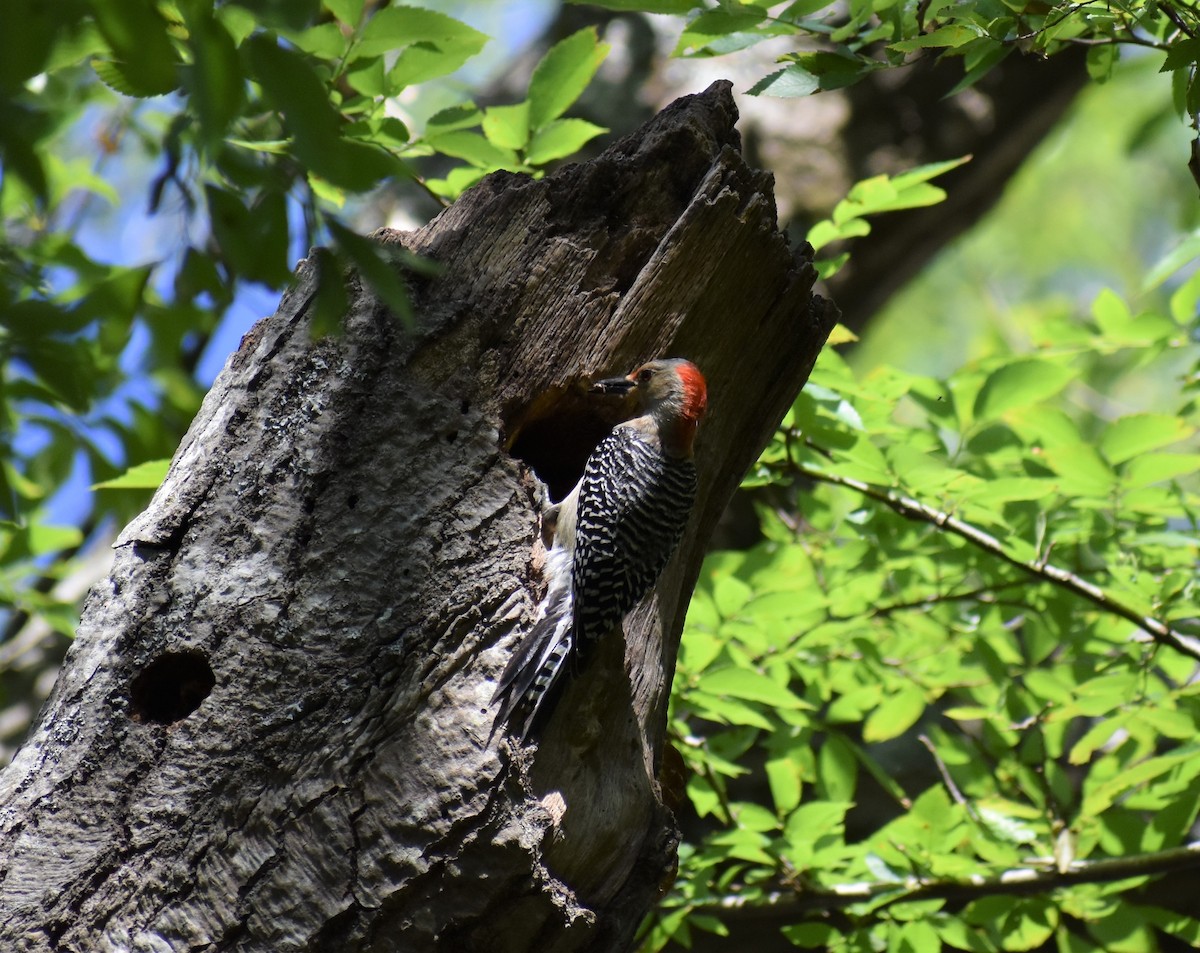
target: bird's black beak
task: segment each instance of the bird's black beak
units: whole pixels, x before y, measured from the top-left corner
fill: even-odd
[[[594,383],[591,388],[591,392],[613,396],[627,396],[636,386],[636,382],[627,377],[618,377],[600,380]]]

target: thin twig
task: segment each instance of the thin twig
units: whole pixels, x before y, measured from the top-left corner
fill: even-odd
[[[1195,38],[1195,32],[1187,26],[1178,12],[1170,3],[1161,5],[1160,9],[1164,14],[1176,27],[1181,32],[1190,38]]]
[[[1024,34],[1019,34],[1013,37],[1006,38],[1002,42],[1011,44],[1017,42],[1036,38],[1041,34],[1058,26],[1064,22],[1070,17],[1084,8],[1099,2],[1101,0],[1082,0],[1082,2],[1072,4],[1060,12],[1058,18]]]
[[[980,819],[973,805],[961,792],[953,780],[946,765],[938,753],[931,740],[925,734],[920,734],[917,739],[930,753],[933,758],[944,785],[955,802],[962,806],[971,820],[978,824]]]
[[[824,472],[793,463],[798,473],[810,479],[852,489],[887,506],[901,516],[915,521],[928,523],[956,535],[982,550],[1036,578],[1051,582],[1089,601],[1104,611],[1128,620],[1149,634],[1154,639],[1200,661],[1200,641],[1175,630],[1162,621],[1145,615],[1109,595],[1101,588],[1064,569],[1048,564],[1043,560],[1025,561],[1007,553],[999,540],[978,528],[952,515],[894,491],[880,488],[852,478]]]
[[[998,591],[1025,584],[1023,580],[1011,580],[959,592],[938,593],[908,600],[891,603],[876,607],[870,611],[873,617],[885,617],[897,612],[913,609],[923,609],[935,605],[953,602],[974,601],[990,605],[1009,605],[1029,610],[1033,608],[1027,603],[1011,600],[1000,600],[993,595]]]

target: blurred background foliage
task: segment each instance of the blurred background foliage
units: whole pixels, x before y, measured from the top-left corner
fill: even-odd
[[[1199,210],[1188,158],[1195,129],[1199,23],[1190,7],[1169,3],[878,2],[693,3],[688,0],[402,4],[341,0],[13,1],[0,9],[0,346],[0,755],[8,759],[49,687],[89,584],[105,571],[111,534],[144,505],[212,379],[256,316],[271,311],[296,259],[317,243],[332,274],[354,266],[403,314],[406,304],[394,269],[363,236],[378,226],[419,224],[493,168],[534,173],[605,143],[672,99],[724,74],[736,79],[748,153],[775,171],[783,227],[817,245],[824,278],[839,301],[861,301],[860,285],[877,281],[887,301],[847,311],[856,332],[840,331],[734,504],[700,579],[682,644],[671,717],[671,742],[686,766],[680,877],[643,934],[644,948],[914,950],[1165,950],[1198,946],[1195,822],[1200,799],[1195,613]],[[1009,85],[1067,62],[1061,108],[1005,163],[996,160],[1040,102],[1005,111]],[[859,90],[898,122],[863,120]],[[325,326],[336,324],[340,297],[331,281]],[[973,189],[982,195],[966,212],[954,200]]]

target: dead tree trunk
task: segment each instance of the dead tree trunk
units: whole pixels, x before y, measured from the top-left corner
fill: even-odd
[[[677,837],[662,781],[666,699],[686,603],[713,522],[804,380],[835,316],[832,306],[811,294],[813,271],[776,229],[770,177],[743,164],[727,83],[681,100],[599,158],[540,180],[496,173],[420,231],[381,237],[438,263],[438,276],[410,279],[416,327],[404,327],[352,276],[343,334],[314,341],[308,331],[315,270],[306,263],[276,313],[255,326],[214,385],[149,508],[120,535],[112,575],[93,592],[60,679],[29,740],[0,779],[0,948],[7,950],[364,950],[623,950],[671,873]],[[566,693],[537,752],[488,742],[491,684],[531,617],[541,587],[537,473],[559,488],[574,479],[606,423],[577,384],[657,355],[688,355],[709,375],[712,410],[698,445],[701,491],[685,540],[657,592],[626,620],[627,646],[615,642]]]

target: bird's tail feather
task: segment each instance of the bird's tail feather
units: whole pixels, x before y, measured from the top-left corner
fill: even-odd
[[[537,622],[506,667],[492,700],[493,704],[500,703],[492,727],[493,735],[499,726],[509,724],[511,734],[523,741],[530,737],[535,726],[540,728],[552,707],[550,703],[553,692],[567,666],[572,644],[572,620],[569,615],[560,618],[545,617]]]
[[[489,737],[489,742],[499,726],[507,724],[517,729],[510,732],[523,742],[541,728],[553,707],[561,681],[561,676],[573,652],[573,600],[570,588],[570,568],[562,550],[555,548],[550,555],[551,584],[541,607],[539,618],[507,664],[491,700],[492,705],[500,704]]]

